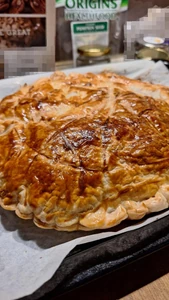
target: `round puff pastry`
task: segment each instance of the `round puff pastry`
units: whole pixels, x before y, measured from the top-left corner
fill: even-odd
[[[3,99],[0,103],[0,203],[3,208],[9,210],[14,210],[19,217],[26,219],[32,219],[37,226],[44,228],[52,228],[65,231],[102,229],[113,227],[128,218],[134,220],[143,218],[146,214],[159,211],[168,208],[169,202],[169,89],[164,87],[130,79],[108,72],[96,75],[89,73],[84,75],[78,74],[71,74],[67,76],[61,72],[56,72],[49,78],[40,79],[31,86],[24,85],[18,92]]]

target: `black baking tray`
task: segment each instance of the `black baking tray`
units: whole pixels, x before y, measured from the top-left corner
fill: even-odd
[[[35,300],[39,299],[43,300],[52,298],[61,295],[66,292],[70,291],[93,280],[118,269],[149,254],[159,250],[163,247],[169,244],[169,216],[167,216],[143,227],[133,231],[126,232],[120,235],[94,242],[78,246],[75,247],[64,260],[52,278],[36,291],[32,295],[22,298],[22,300]],[[133,221],[129,221],[130,226]],[[125,226],[128,222],[127,220]]]

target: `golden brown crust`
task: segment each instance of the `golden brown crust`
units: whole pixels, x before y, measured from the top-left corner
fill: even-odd
[[[33,86],[25,86],[16,93],[3,99],[0,104],[0,204],[4,209],[15,210],[18,216],[25,219],[33,218],[35,224],[40,227],[67,231],[102,229],[113,227],[125,219],[142,219],[146,214],[168,208],[169,198],[169,125],[168,121],[169,113],[169,89],[164,87],[130,79],[108,72],[97,75],[91,74],[71,74],[67,77],[64,73],[56,72],[49,78],[40,79]]]

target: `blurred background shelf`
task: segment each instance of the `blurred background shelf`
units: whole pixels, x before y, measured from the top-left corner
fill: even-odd
[[[55,63],[55,70],[58,71],[68,69],[74,68],[73,64],[73,60],[67,60],[65,61],[60,61]],[[111,63],[120,62],[124,61],[125,57],[124,59],[124,54],[118,54],[116,55],[112,55],[111,58]]]

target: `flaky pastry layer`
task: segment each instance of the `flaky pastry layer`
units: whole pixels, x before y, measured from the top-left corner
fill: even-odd
[[[91,73],[83,74],[71,74],[67,76],[61,72],[56,72],[49,78],[40,79],[31,86],[25,85],[15,94],[5,97],[0,103],[0,205],[6,210],[14,210],[19,217],[25,219],[32,219],[37,226],[44,228],[52,228],[65,231],[104,229],[112,227],[127,219],[137,220],[143,218],[146,214],[159,211],[168,208],[169,202],[169,89],[159,85],[153,85],[107,72],[96,75]]]

